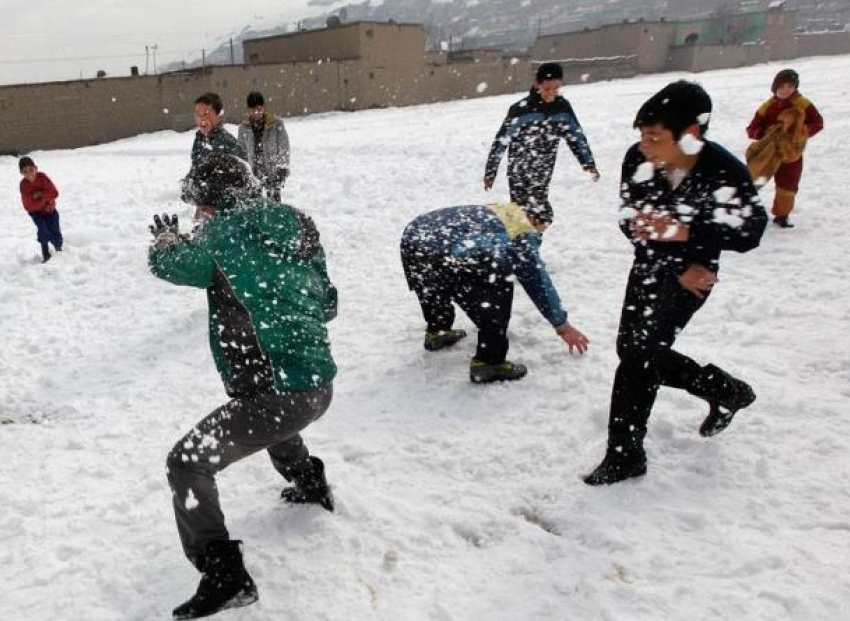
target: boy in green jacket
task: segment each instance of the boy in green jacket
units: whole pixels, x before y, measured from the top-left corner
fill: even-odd
[[[256,587],[243,564],[239,541],[230,540],[219,503],[215,475],[228,466],[265,448],[274,466],[294,486],[283,489],[283,500],[294,503],[315,503],[333,512],[333,500],[320,458],[310,456],[299,433],[327,410],[332,398],[332,381],[336,372],[325,324],[336,315],[336,291],[328,278],[319,234],[310,218],[292,207],[258,199],[246,163],[229,154],[210,153],[194,168],[187,190],[205,221],[192,238],[180,234],[176,216],[155,217],[151,230],[156,239],[149,252],[149,266],[154,275],[174,284],[206,289],[209,308],[209,336],[214,360],[231,400],[203,419],[175,444],[166,461],[178,530],[185,554],[203,575],[195,596],[174,610],[174,618],[189,619],[252,603],[258,598]]]

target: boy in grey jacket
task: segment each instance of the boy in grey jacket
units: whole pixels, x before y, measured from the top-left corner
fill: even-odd
[[[246,152],[253,173],[261,182],[266,195],[274,201],[281,201],[281,188],[289,174],[290,148],[288,135],[282,118],[273,114],[266,109],[264,97],[260,92],[255,91],[248,94],[246,102],[247,107],[246,118],[239,127],[238,140]]]

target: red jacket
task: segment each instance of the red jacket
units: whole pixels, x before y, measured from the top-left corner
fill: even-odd
[[[56,199],[58,196],[58,191],[48,176],[41,172],[38,172],[35,179],[32,183],[25,178],[20,181],[20,189],[23,205],[25,209],[28,213],[37,213],[39,212],[49,214],[54,212],[56,208]]]
[[[787,99],[783,100],[774,96],[761,105],[747,129],[747,133],[750,139],[757,140],[762,138],[770,127],[778,122],[778,116],[784,110],[793,106],[798,108],[804,112],[804,124],[807,130],[807,137],[811,138],[823,129],[824,123],[822,116],[813,104],[798,92]]]

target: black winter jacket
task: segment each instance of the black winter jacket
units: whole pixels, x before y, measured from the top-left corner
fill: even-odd
[[[635,262],[649,266],[664,264],[678,274],[682,274],[692,263],[698,263],[715,272],[719,269],[719,258],[722,250],[745,252],[758,246],[767,222],[767,216],[746,167],[722,146],[706,140],[696,163],[675,190],[661,170],[655,170],[641,153],[638,144],[633,145],[626,154],[622,167],[620,228],[635,246]],[[684,242],[642,241],[633,239],[629,227],[630,221],[642,208],[667,212],[689,227],[689,240]]]
[[[569,102],[560,95],[551,103],[544,102],[536,89],[532,88],[528,96],[511,106],[492,144],[486,165],[485,178],[495,179],[502,156],[509,144],[508,163],[508,176],[515,179],[517,175],[544,179],[546,183],[550,178],[555,164],[559,142],[564,139],[583,168],[587,170],[595,167],[594,159],[583,130]]]

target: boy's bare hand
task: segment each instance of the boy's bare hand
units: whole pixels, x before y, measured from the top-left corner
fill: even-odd
[[[717,281],[717,277],[715,273],[701,265],[694,263],[679,277],[679,282],[683,288],[698,298],[703,299],[706,292],[710,291],[713,286]]]
[[[580,354],[582,355],[587,351],[589,343],[588,339],[578,330],[569,324],[565,324],[557,329],[557,333],[562,340],[568,345],[570,354],[572,354],[574,349]]]

